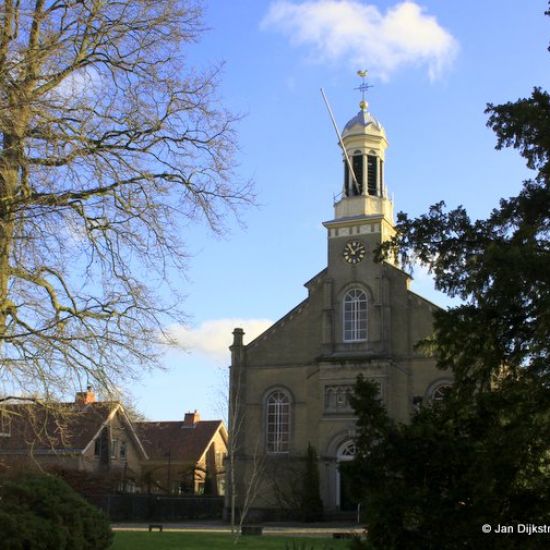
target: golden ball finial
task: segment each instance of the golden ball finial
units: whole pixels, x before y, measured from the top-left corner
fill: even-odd
[[[359,104],[361,110],[366,112],[368,104],[365,98],[365,93],[371,85],[366,84],[365,79],[368,73],[368,70],[357,70],[357,74],[362,80],[361,84],[356,89],[361,92],[362,98]]]

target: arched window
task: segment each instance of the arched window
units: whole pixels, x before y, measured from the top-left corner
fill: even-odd
[[[357,451],[355,441],[351,440],[346,442],[340,446],[337,452],[337,461],[348,461],[353,459],[356,455]]]
[[[451,388],[451,384],[448,382],[443,382],[433,387],[430,393],[430,402],[435,403],[442,401]]]
[[[345,342],[354,342],[367,340],[367,296],[365,292],[359,289],[352,289],[345,294],[343,305],[343,338]]]
[[[290,397],[283,391],[279,390],[275,390],[268,395],[266,402],[266,440],[267,452],[272,453],[286,453],[289,449],[290,408]]]

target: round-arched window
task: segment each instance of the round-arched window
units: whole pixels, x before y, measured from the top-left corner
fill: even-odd
[[[355,441],[351,440],[341,445],[337,452],[337,461],[347,461],[352,460],[356,455],[357,451]]]
[[[343,306],[343,340],[346,342],[355,342],[367,340],[367,295],[362,289],[355,288],[348,291],[344,297]]]
[[[442,382],[433,388],[430,393],[430,402],[436,403],[442,401],[449,391],[451,387],[451,383],[447,382]]]
[[[268,396],[266,400],[266,444],[267,452],[272,453],[287,453],[289,449],[290,413],[290,399],[287,393],[281,390],[274,390]]]

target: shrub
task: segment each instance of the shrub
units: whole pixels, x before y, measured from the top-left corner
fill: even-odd
[[[103,550],[111,546],[113,536],[107,518],[98,510],[88,503],[76,493],[63,481],[53,476],[45,475],[26,475],[15,479],[0,482],[0,533],[2,533],[2,548],[6,550]]]
[[[309,522],[321,521],[323,518],[323,503],[320,496],[318,464],[318,459],[316,450],[309,442],[306,457],[306,461],[303,484],[302,512],[304,521]]]

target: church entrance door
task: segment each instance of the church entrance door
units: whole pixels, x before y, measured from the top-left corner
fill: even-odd
[[[339,447],[337,454],[337,462],[338,466],[337,471],[337,506],[342,511],[354,511],[357,507],[357,502],[351,497],[351,483],[348,477],[340,467],[341,464],[353,460],[356,453],[355,441],[347,441]]]

